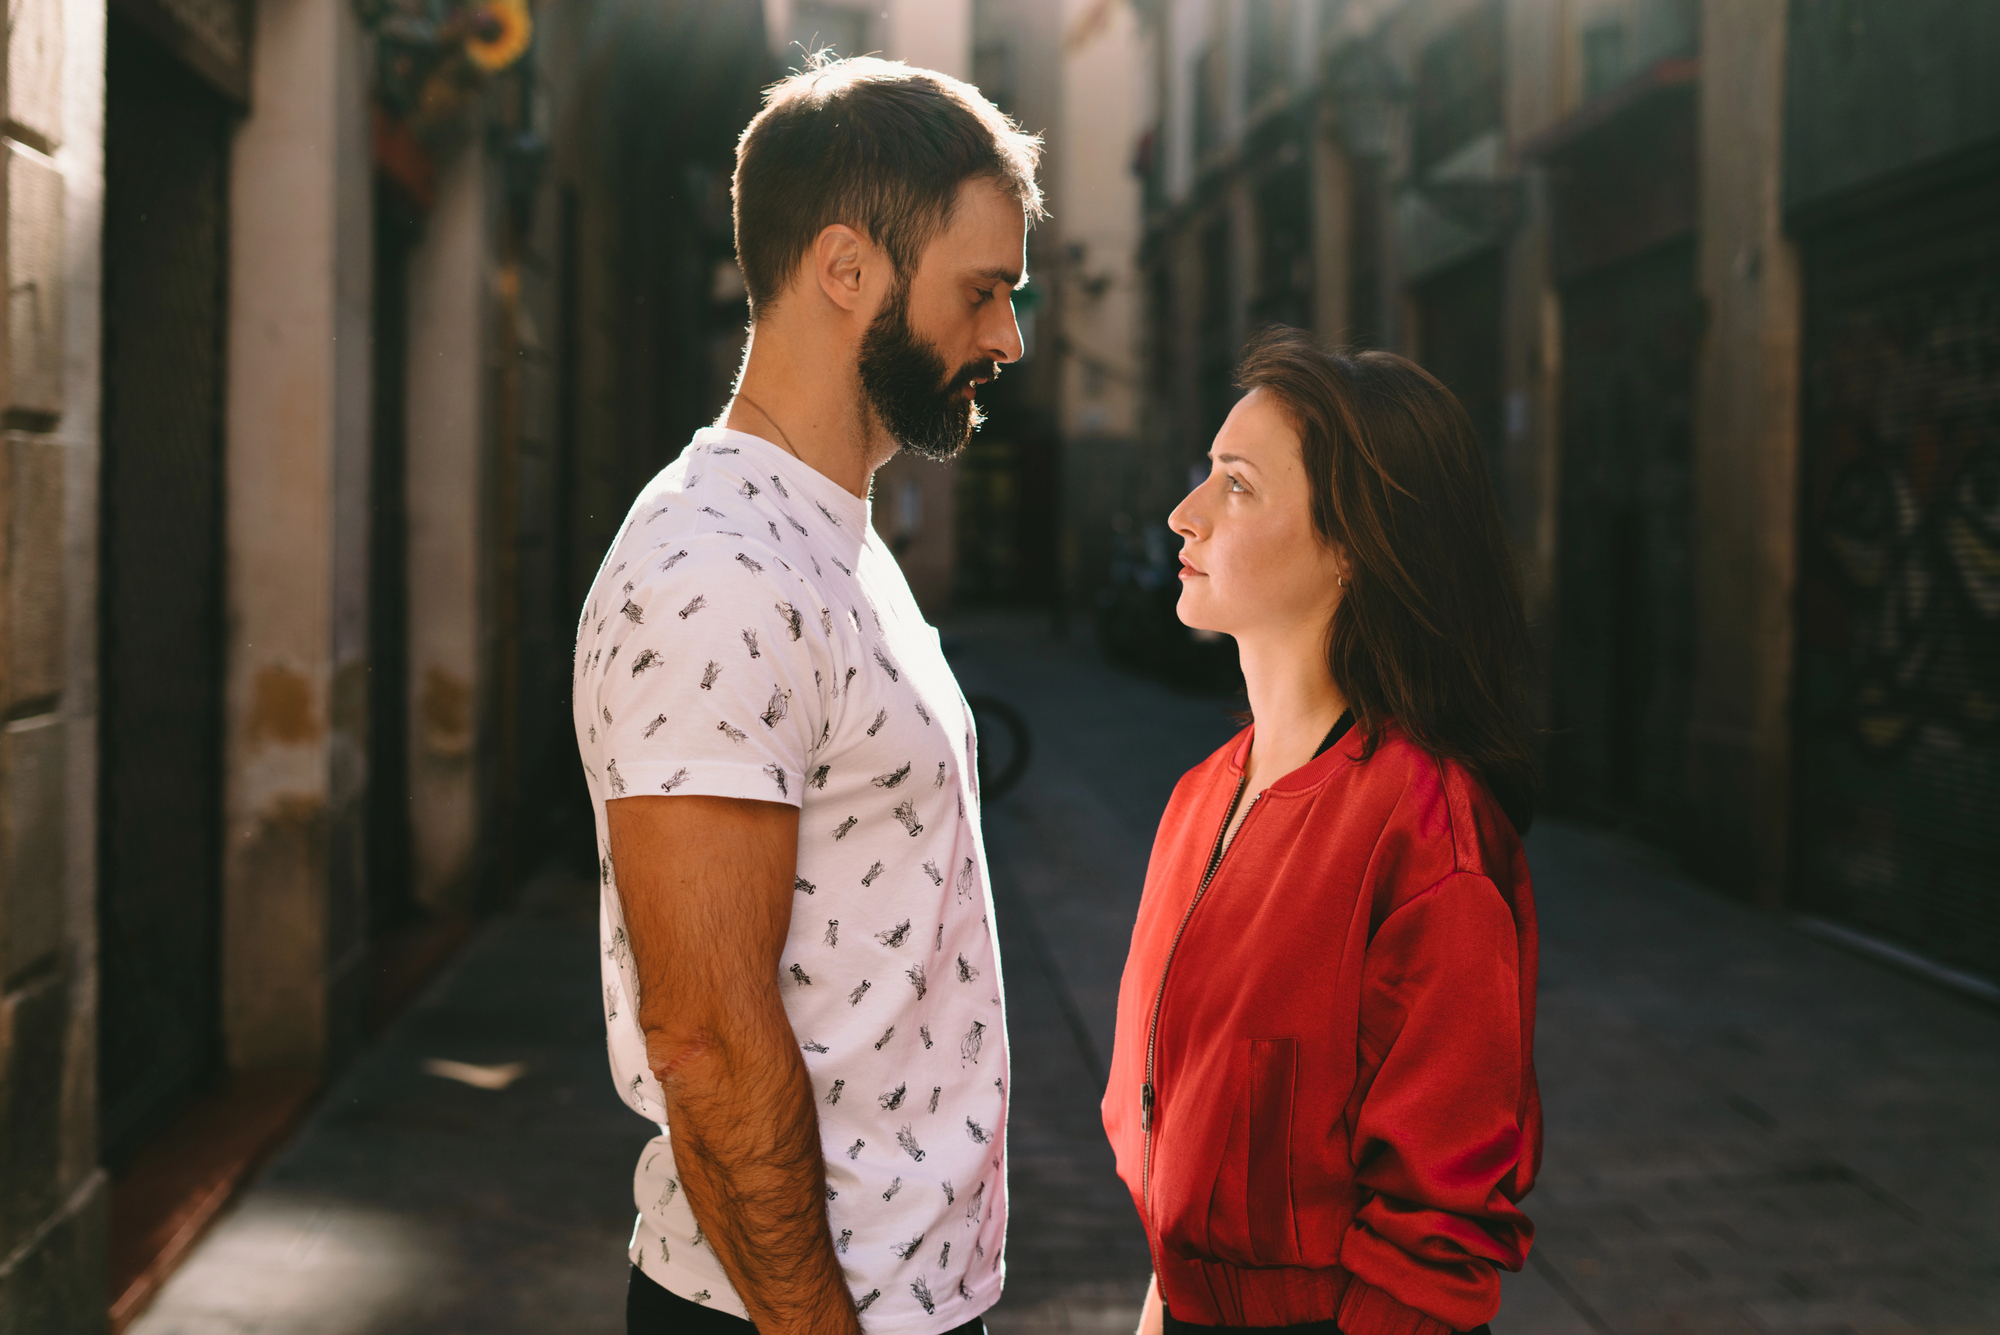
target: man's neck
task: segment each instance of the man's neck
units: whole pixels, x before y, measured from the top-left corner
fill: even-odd
[[[896,452],[896,445],[882,429],[862,398],[852,349],[827,348],[820,339],[811,348],[785,328],[760,325],[753,327],[750,347],[737,390],[721,422],[725,427],[772,441],[856,496],[866,498],[874,471]]]

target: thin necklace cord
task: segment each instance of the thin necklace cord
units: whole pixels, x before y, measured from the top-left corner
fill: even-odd
[[[781,425],[766,410],[739,390],[736,398],[763,416],[777,431],[785,448],[803,463],[803,458],[793,446]]]

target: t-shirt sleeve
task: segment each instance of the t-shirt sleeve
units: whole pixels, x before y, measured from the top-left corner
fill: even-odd
[[[834,680],[832,644],[809,586],[764,548],[713,535],[687,541],[654,556],[619,585],[622,607],[597,609],[601,625],[579,688],[590,692],[604,763],[600,779],[606,799],[658,794],[722,796],[799,804],[811,761],[828,734],[826,685]]]

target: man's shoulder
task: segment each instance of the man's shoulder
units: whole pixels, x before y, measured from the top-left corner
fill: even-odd
[[[692,530],[662,533],[626,557],[621,555],[622,573],[609,566],[592,599],[598,615],[625,607],[680,612],[679,621],[691,620],[690,603],[744,613],[768,605],[798,607],[802,616],[809,602],[815,619],[821,605],[808,570],[802,571],[794,560],[746,534]]]
[[[736,460],[713,457],[728,445],[705,442],[699,434],[694,445],[643,489],[592,588],[585,616],[594,623],[620,611],[690,621],[702,608],[733,606],[738,610],[777,607],[785,617],[814,623],[829,642],[840,641],[837,610],[853,604],[859,591],[855,567],[823,543],[815,543],[784,507],[774,504],[773,487],[758,487]]]

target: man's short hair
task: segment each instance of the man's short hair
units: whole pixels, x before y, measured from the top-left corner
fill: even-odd
[[[1022,131],[973,86],[933,71],[869,57],[834,60],[815,55],[802,70],[775,84],[739,141],[733,185],[735,239],[753,318],[778,296],[821,231],[833,223],[854,227],[887,252],[899,278],[908,279],[927,243],[949,225],[960,187],[967,179],[987,178],[1018,199],[1031,222],[1045,215],[1035,175],[1042,141]]]

